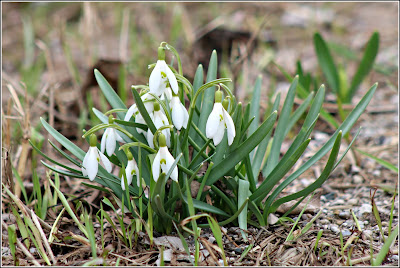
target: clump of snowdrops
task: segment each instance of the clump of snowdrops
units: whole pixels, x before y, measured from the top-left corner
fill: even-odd
[[[265,118],[260,118],[260,96],[263,89],[261,76],[256,80],[251,102],[247,104],[238,103],[230,88],[225,84],[232,80],[228,78],[217,78],[217,52],[212,53],[205,83],[203,69],[199,64],[192,83],[185,78],[179,55],[171,45],[163,42],[159,45],[157,62],[149,65],[150,72],[148,85],[132,85],[134,103],[126,106],[99,71],[94,71],[98,83],[112,110],[101,112],[93,107],[93,112],[103,122],[82,133],[88,143],[88,149],[82,150],[41,119],[46,130],[74,156],[69,155],[55,147],[58,152],[76,167],[66,166],[43,154],[47,160],[59,167],[43,162],[49,169],[65,176],[88,179],[87,186],[111,193],[123,211],[130,211],[133,218],[145,223],[146,230],[170,233],[174,224],[179,233],[178,223],[186,231],[198,236],[200,228],[209,226],[217,233],[217,225],[235,224],[246,231],[248,224],[256,226],[268,226],[268,215],[276,211],[281,204],[297,200],[288,213],[326,181],[333,170],[340,162],[351,146],[358,133],[354,135],[354,139],[339,153],[343,135],[349,132],[370,101],[378,84],[373,85],[328,141],[312,157],[305,159],[295,171],[291,170],[307,148],[312,131],[317,122],[325,96],[324,85],[309,95],[297,109],[293,108],[298,80],[296,75],[280,108],[280,94],[276,94],[271,106],[267,108]],[[312,184],[298,192],[287,196],[278,196],[286,187],[327,154],[329,154],[322,172]],[[303,123],[284,155],[280,156],[282,144],[294,126],[299,123],[301,117]],[[166,62],[166,53],[170,55],[177,68]],[[199,221],[203,216],[208,221]],[[187,223],[193,228],[186,228]]]

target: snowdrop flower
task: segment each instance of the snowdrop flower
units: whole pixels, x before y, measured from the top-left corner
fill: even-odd
[[[149,81],[150,92],[160,97],[165,91],[167,87],[168,81],[172,89],[175,94],[178,94],[178,85],[177,80],[174,74],[170,69],[165,61],[165,52],[163,47],[158,47],[158,60],[150,76]]]
[[[88,151],[85,156],[82,165],[82,172],[83,176],[88,176],[92,182],[95,178],[97,174],[98,170],[98,166],[99,162],[108,172],[111,172],[112,168],[111,163],[105,155],[101,152],[100,152],[96,146],[97,142],[97,137],[93,133],[90,137],[89,142],[90,146]]]
[[[128,186],[130,185],[132,181],[133,175],[136,175],[137,177],[137,185],[140,186],[139,174],[139,170],[136,162],[131,153],[131,152],[128,151],[127,154],[128,161],[125,171]],[[124,176],[122,176],[121,179],[121,186],[122,190],[125,190],[125,185]]]
[[[224,130],[227,129],[228,143],[230,146],[233,141],[236,134],[235,131],[235,127],[232,119],[228,112],[226,111],[221,102],[222,100],[222,92],[218,90],[215,93],[215,101],[212,112],[210,114],[206,124],[206,135],[208,139],[213,139],[215,145],[219,144],[223,138],[224,134]]]
[[[163,126],[169,125],[169,123],[168,119],[161,109],[160,110],[160,105],[158,102],[154,102],[154,113],[149,115],[151,116],[150,117],[154,123],[154,124],[157,130],[158,129]],[[153,138],[154,136],[150,129],[148,129],[147,134],[147,140],[150,147],[154,149]],[[170,131],[169,129],[165,129],[161,131],[165,136],[168,147],[170,146]]]
[[[124,118],[124,121],[129,121],[132,116],[135,115],[135,122],[137,123],[146,124],[144,119],[142,115],[140,114],[136,104],[135,102],[128,110]],[[153,101],[154,97],[148,93],[145,93],[145,94],[141,96],[141,98],[148,113],[151,114],[154,110]],[[147,132],[142,129],[138,128],[136,128],[137,132],[140,133],[147,134],[145,133]]]
[[[164,94],[162,94],[160,98],[161,100],[165,100],[165,99],[169,101],[167,102],[171,102],[172,98],[172,91],[170,87],[169,86],[165,89]]]
[[[152,170],[153,178],[156,182],[158,180],[160,173],[160,168],[166,175],[168,172],[175,160],[168,150],[168,149],[166,145],[166,139],[164,135],[160,133],[159,138],[159,143],[160,147],[158,152],[155,157],[152,166]],[[177,166],[175,166],[170,176],[172,180],[178,182],[178,170]]]
[[[105,150],[106,151],[108,156],[110,156],[114,153],[116,146],[116,141],[125,143],[124,142],[124,141],[117,132],[114,128],[107,128],[104,133],[101,140],[101,151],[103,154]],[[109,124],[113,124],[113,119],[112,115],[110,115],[109,120]]]
[[[189,117],[188,113],[185,107],[181,102],[178,96],[174,95],[176,96],[173,96],[171,101],[172,119],[174,126],[179,130],[183,127],[186,129]]]

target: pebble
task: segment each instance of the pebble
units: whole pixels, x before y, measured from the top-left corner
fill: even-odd
[[[320,219],[320,224],[325,225],[329,224],[331,222],[327,219],[322,219],[321,221]]]
[[[338,226],[335,224],[333,224],[329,226],[331,231],[337,234],[338,233],[340,232]]]
[[[359,210],[358,215],[360,217],[367,213],[371,213],[372,211],[372,206],[369,204],[362,204]]]
[[[213,243],[217,240],[212,236],[211,235],[208,239],[208,241],[211,243]]]
[[[372,237],[373,231],[371,230],[364,230],[363,233],[368,237]]]
[[[343,219],[349,219],[350,217],[350,212],[346,210],[347,211],[342,211],[339,213],[339,217]]]
[[[364,178],[360,175],[354,175],[353,178],[353,183],[356,184],[360,184],[364,182]]]
[[[349,199],[348,202],[350,205],[357,205],[358,204],[358,200],[356,199]]]
[[[352,165],[351,168],[351,172],[355,174],[360,172],[361,169],[359,169],[361,168],[355,165]]]
[[[379,177],[381,176],[381,170],[374,170],[372,173],[374,176]]]
[[[345,236],[350,236],[351,234],[351,232],[349,230],[345,229],[346,230],[342,230],[342,235]]]
[[[341,199],[339,199],[335,201],[335,205],[344,205],[345,204],[345,200]]]
[[[399,256],[397,255],[392,255],[392,259],[398,261],[399,260]]]

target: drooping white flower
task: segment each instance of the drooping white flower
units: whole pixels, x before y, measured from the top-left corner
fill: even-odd
[[[125,142],[120,136],[114,128],[107,128],[104,133],[101,140],[101,151],[103,154],[105,150],[106,151],[108,156],[110,156],[114,153],[116,146],[116,141],[120,142],[125,143]],[[110,114],[110,117],[109,122],[112,123],[112,117]]]
[[[169,83],[174,93],[178,95],[178,85],[177,80],[174,74],[167,65],[165,61],[165,55],[164,48],[159,47],[158,52],[158,60],[150,76],[149,81],[150,92],[158,96],[162,95],[167,87],[168,83]]]
[[[138,123],[145,124],[145,121],[139,111],[135,102],[128,110],[124,118],[124,121],[129,121],[134,114],[135,116],[135,122]],[[148,93],[146,93],[141,96],[141,98],[148,113],[150,114],[154,111],[154,107],[153,102],[154,97]],[[145,133],[147,132],[142,129],[138,128],[136,128],[137,132],[140,133],[147,134]]]
[[[213,140],[215,145],[219,144],[223,138],[225,130],[226,128],[227,130],[228,144],[231,145],[233,141],[236,134],[235,131],[235,127],[232,119],[228,112],[226,111],[221,102],[222,98],[222,92],[216,90],[215,97],[215,101],[212,112],[210,114],[206,124],[206,137]]]
[[[88,176],[92,182],[95,178],[97,174],[98,170],[98,166],[99,162],[108,172],[111,172],[112,168],[111,163],[105,155],[100,151],[98,149],[96,146],[97,142],[97,138],[93,133],[90,137],[90,145],[89,149],[84,158],[82,165],[82,172],[83,176]]]
[[[179,131],[182,127],[185,128],[186,130],[189,117],[188,113],[185,107],[181,102],[178,96],[173,96],[171,101],[172,119],[174,125]]]
[[[137,185],[140,186],[139,171],[137,164],[135,160],[130,152],[127,153],[128,160],[127,167],[126,165],[125,171],[128,187],[132,182],[133,175],[136,175],[137,177]],[[121,179],[121,184],[122,190],[125,190],[125,185],[124,176],[122,176]]]
[[[159,143],[160,147],[155,157],[152,166],[152,170],[153,178],[156,182],[157,181],[160,175],[160,171],[161,169],[166,175],[172,166],[175,160],[168,150],[167,146],[166,145],[166,140],[164,135],[160,133],[159,138]],[[178,170],[177,166],[175,166],[170,176],[171,179],[177,182],[178,182]]]
[[[169,125],[169,123],[168,119],[164,113],[160,108],[160,106],[158,102],[154,102],[154,110],[153,114],[150,114],[150,118],[151,118],[157,130],[161,127],[168,125]],[[148,129],[146,137],[149,145],[152,148],[154,148],[153,138],[154,136],[150,129]],[[166,138],[166,143],[169,148],[170,144],[170,131],[169,129],[165,129],[161,131],[165,136]]]
[[[167,99],[169,103],[170,101],[171,103],[172,97],[172,91],[170,87],[169,86],[167,87],[166,88],[164,92],[165,93],[161,95],[160,99],[163,100]]]

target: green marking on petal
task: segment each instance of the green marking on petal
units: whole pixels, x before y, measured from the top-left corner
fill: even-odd
[[[166,164],[166,160],[165,159],[161,159],[160,162],[160,164],[164,164],[162,163]]]
[[[166,78],[167,76],[165,72],[161,71],[162,78]]]
[[[100,160],[97,156],[97,162],[100,162]]]
[[[223,121],[223,117],[221,113],[219,116],[220,116],[220,121]]]

